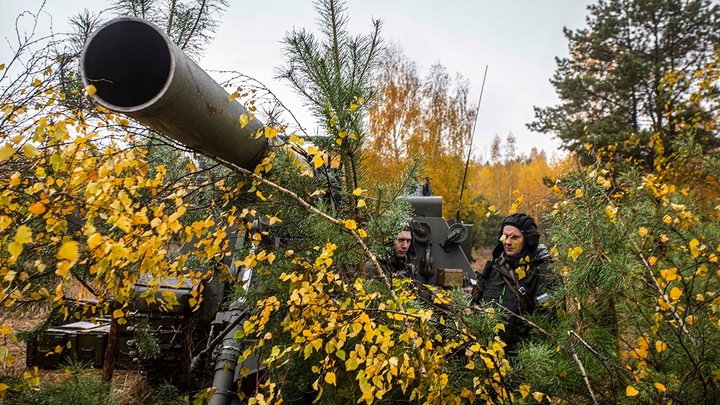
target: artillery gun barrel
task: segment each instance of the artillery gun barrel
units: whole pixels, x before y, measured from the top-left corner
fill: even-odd
[[[126,115],[174,140],[206,155],[223,159],[251,171],[265,155],[268,145],[265,137],[255,137],[264,125],[239,103],[229,99],[229,94],[177,46],[158,27],[144,20],[131,17],[121,17],[108,22],[93,33],[87,40],[81,58],[81,76],[85,86],[93,85],[97,91],[92,96],[96,103],[112,111]],[[235,372],[223,368],[228,364],[236,364],[239,352],[230,346],[235,334],[230,334],[215,362],[223,366],[215,370],[214,385],[217,391],[210,402],[214,404],[225,404],[231,402],[227,393],[233,392]],[[239,118],[245,113],[249,122],[242,127]],[[217,316],[239,316],[235,311]]]
[[[157,27],[147,21],[131,17],[121,17],[107,23],[93,33],[87,40],[81,58],[81,76],[85,86],[92,85],[97,89],[92,98],[103,107],[130,117],[193,149],[213,157],[218,157],[251,170],[262,158],[267,148],[267,140],[263,137],[255,138],[255,133],[264,126],[258,119],[251,119],[242,129],[239,119],[242,114],[251,115],[239,102],[229,100],[229,94],[194,62]]]

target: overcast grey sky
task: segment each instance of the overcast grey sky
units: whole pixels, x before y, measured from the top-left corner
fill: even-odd
[[[427,0],[348,0],[347,5],[350,17],[349,31],[354,34],[370,33],[372,18],[383,20],[383,36],[386,41],[399,43],[409,58],[417,63],[420,74],[424,76],[435,61],[443,64],[451,74],[460,73],[471,82],[470,98],[474,104],[479,98],[485,64],[489,67],[473,148],[475,157],[486,157],[491,139],[497,134],[504,138],[510,131],[517,137],[519,152],[527,153],[533,146],[544,150],[552,156],[560,145],[552,136],[533,133],[524,125],[533,120],[533,106],[547,106],[557,102],[554,90],[548,81],[555,69],[554,57],[567,55],[567,43],[562,33],[563,27],[575,29],[584,27],[588,0],[449,0],[443,3]],[[316,13],[310,0],[276,0],[250,1],[230,0],[218,31],[199,63],[204,69],[221,70],[236,70],[262,81],[292,109],[305,127],[313,128],[314,124],[308,114],[303,113],[301,99],[292,92],[287,83],[272,78],[283,61],[280,42],[287,31],[294,27],[317,30]],[[6,38],[14,36],[14,18],[24,10],[37,11],[42,0],[0,0],[0,64],[9,56]],[[45,12],[53,17],[54,32],[66,32],[67,18],[83,8],[98,11],[108,6],[111,2],[100,0],[46,0]],[[40,23],[49,26],[50,19],[46,15]]]

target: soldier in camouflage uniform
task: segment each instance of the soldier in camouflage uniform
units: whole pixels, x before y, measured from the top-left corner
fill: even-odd
[[[391,281],[393,277],[408,278],[414,278],[416,273],[415,266],[408,260],[408,253],[412,244],[412,236],[408,227],[399,232],[393,240],[393,252],[385,257],[380,257],[377,259],[384,273]],[[377,278],[379,275],[375,266],[370,261],[366,263],[366,278]]]
[[[553,278],[553,266],[552,259],[546,247],[539,243],[539,235],[535,221],[527,214],[513,214],[505,218],[501,224],[498,242],[493,252],[493,257],[479,274],[477,287],[473,293],[473,305],[494,305],[510,311],[505,318],[505,330],[500,333],[500,337],[507,345],[507,350],[512,350],[519,341],[529,334],[530,328],[525,322],[513,314],[524,316],[533,312],[539,307],[545,305],[550,296],[550,288]]]

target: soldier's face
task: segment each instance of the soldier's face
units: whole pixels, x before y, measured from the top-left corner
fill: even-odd
[[[508,225],[503,226],[503,234],[501,240],[505,254],[509,257],[517,257],[521,252],[524,246],[525,240],[524,236],[520,230],[514,226]]]
[[[408,251],[412,241],[412,237],[410,231],[401,231],[396,237],[394,241],[394,251],[396,256],[401,257],[405,257]]]

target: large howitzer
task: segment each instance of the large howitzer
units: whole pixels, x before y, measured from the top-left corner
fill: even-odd
[[[89,37],[82,55],[81,64],[82,79],[86,86],[93,85],[96,91],[92,97],[96,103],[110,110],[127,115],[193,150],[251,169],[263,158],[268,147],[266,138],[254,136],[263,126],[259,120],[252,118],[246,126],[240,126],[239,117],[243,114],[252,116],[242,105],[230,99],[226,91],[181,51],[162,31],[152,24],[138,18],[122,17],[105,24]],[[449,226],[441,216],[441,199],[437,197],[413,197],[408,199],[414,209],[416,217],[412,220],[413,247],[416,254],[412,259],[419,270],[418,279],[423,282],[445,286],[467,286],[474,276],[466,255],[460,247],[467,240],[468,228],[462,225]],[[224,311],[215,308],[214,321],[207,327],[213,330],[204,336],[209,343],[201,353],[210,353],[214,386],[217,390],[210,404],[224,404],[235,400],[233,385],[239,380],[238,351],[233,344],[233,336],[243,312],[236,306]],[[192,326],[182,319],[189,311],[186,304],[173,314],[160,313],[159,308],[137,301],[130,323],[137,319],[153,333],[159,334],[176,320],[179,328]],[[138,363],[138,352],[131,347],[119,353],[123,358],[120,364],[130,365]],[[42,344],[36,343],[35,356],[28,363],[49,362],[52,356],[43,356]],[[256,378],[263,366],[251,356],[244,365]],[[72,333],[92,333],[102,337],[97,328],[81,325],[89,330],[84,332],[72,327]],[[55,329],[55,341],[64,337],[62,329]],[[167,351],[180,352],[176,344],[166,346]],[[91,355],[97,365],[101,349]],[[189,294],[191,287],[177,291],[178,295]],[[163,363],[160,373],[173,367]],[[130,332],[136,327],[131,325],[125,329]],[[145,287],[141,284],[135,287],[142,291]],[[243,277],[250,278],[249,270]],[[198,353],[185,353],[192,357]]]

